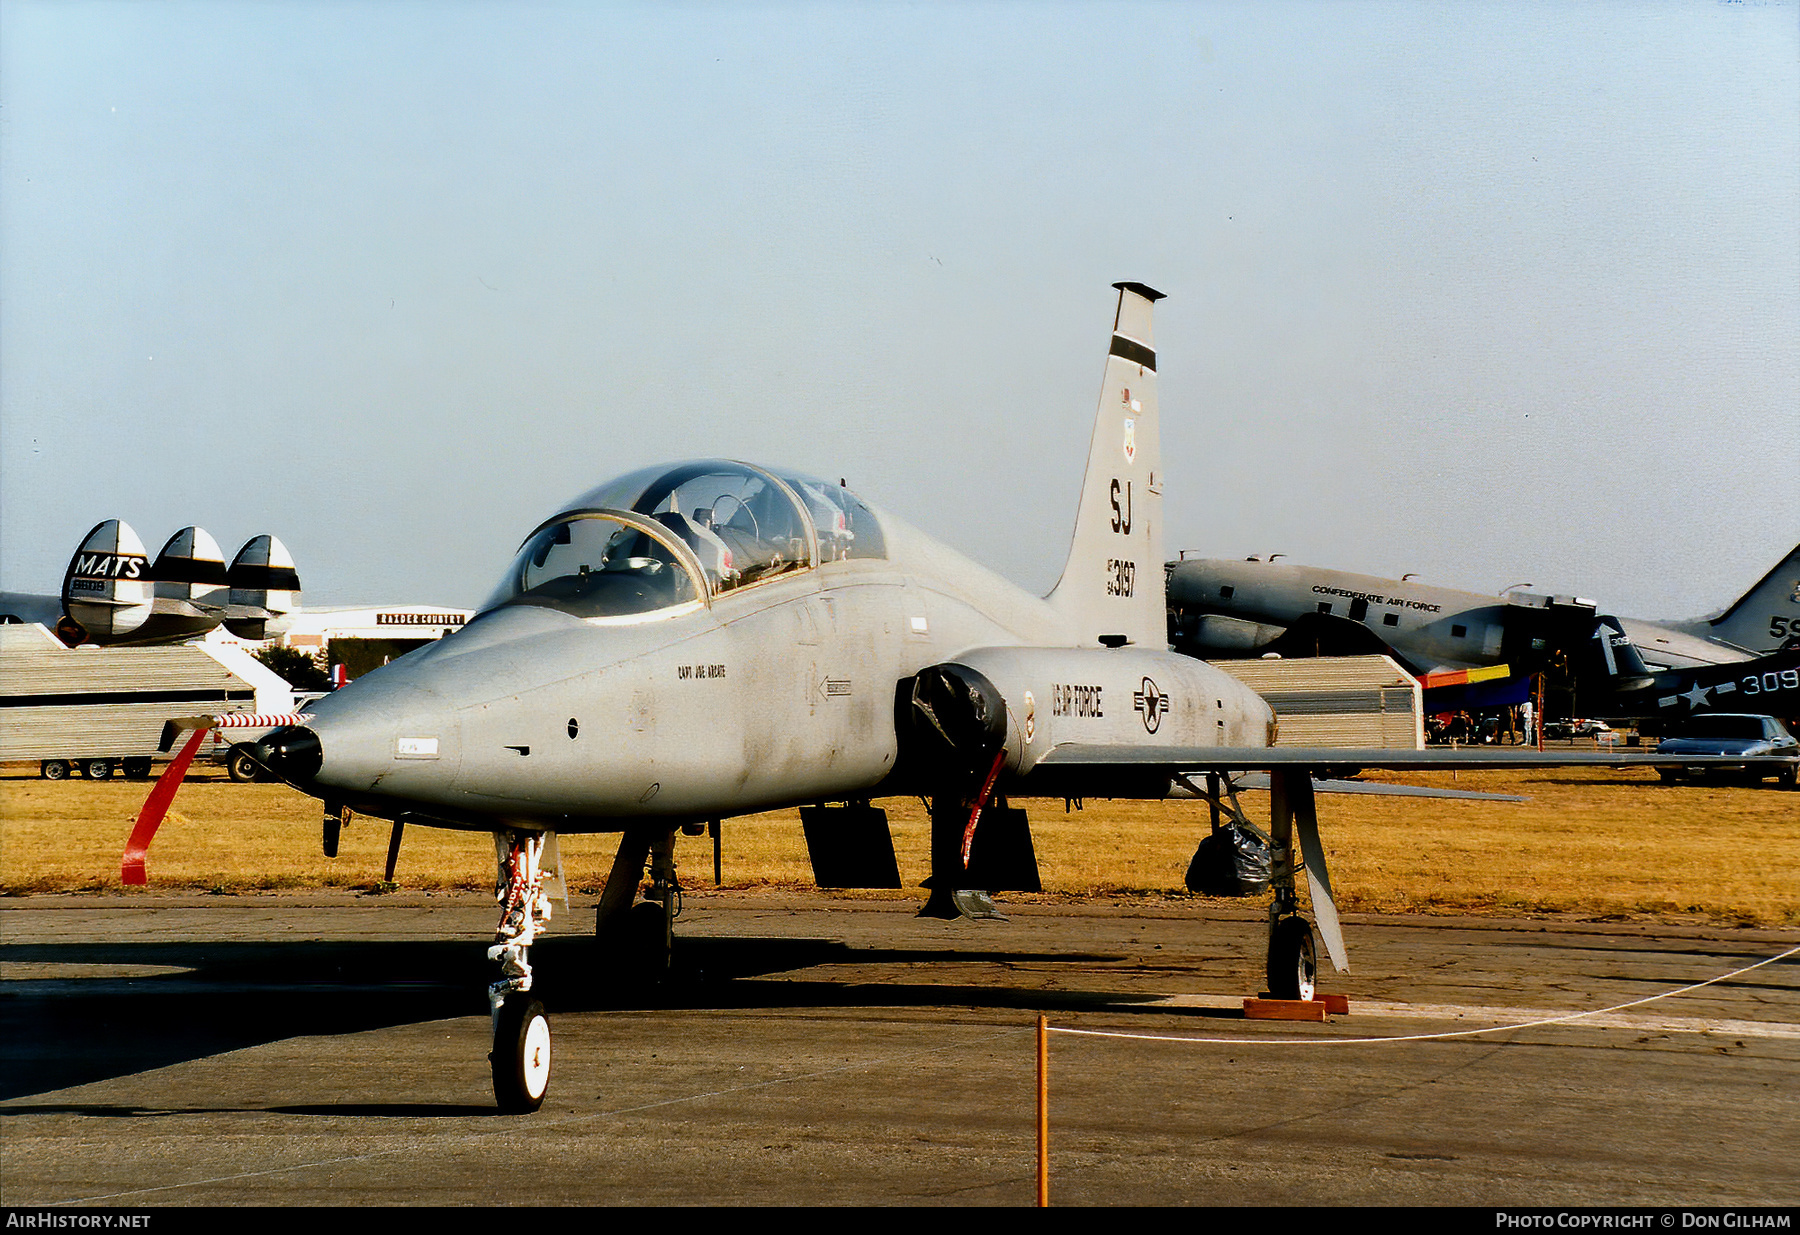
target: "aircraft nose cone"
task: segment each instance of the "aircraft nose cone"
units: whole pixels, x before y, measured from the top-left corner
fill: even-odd
[[[322,765],[322,746],[316,733],[303,725],[280,729],[259,740],[256,745],[259,759],[285,781],[302,788],[312,783]]]
[[[271,733],[266,740],[273,763],[287,782],[314,796],[373,795],[420,800],[449,789],[460,762],[459,715],[442,693],[411,681],[403,661],[352,683],[313,705],[307,725]]]

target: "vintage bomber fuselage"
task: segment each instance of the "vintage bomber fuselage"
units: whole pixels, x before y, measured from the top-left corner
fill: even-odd
[[[842,513],[819,509],[817,482],[745,469],[765,489],[758,531],[791,547],[785,568],[756,577],[757,541],[731,530],[731,502],[680,516],[693,482],[659,516],[603,488],[574,509],[624,513],[540,527],[489,606],[460,631],[360,678],[313,707],[316,754],[275,759],[282,773],[315,796],[381,816],[482,829],[507,824],[580,831],[616,830],[634,819],[697,820],[907,788],[893,778],[906,741],[900,686],[925,666],[961,660],[985,674],[1005,694],[1008,781],[1015,786],[1053,744],[1072,741],[1259,746],[1268,741],[1269,711],[1257,696],[1204,663],[1156,649],[1080,647],[1057,609],[831,485],[831,496],[853,514],[863,552],[846,553]],[[691,583],[672,603],[586,605],[570,595],[606,571],[621,578],[660,559],[654,576],[685,569]],[[589,528],[606,547],[577,548]]]

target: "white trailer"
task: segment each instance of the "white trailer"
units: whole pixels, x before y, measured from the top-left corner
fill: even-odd
[[[165,721],[173,717],[198,713],[285,713],[294,710],[294,693],[287,683],[241,647],[202,639],[172,646],[67,648],[39,624],[0,625],[0,761],[37,760],[42,776],[59,780],[75,772],[95,779],[109,778],[117,767],[132,777],[148,777]],[[210,738],[207,753],[225,755],[227,745]]]
[[[1277,745],[1424,748],[1422,694],[1418,681],[1385,655],[1216,661],[1211,663],[1249,686],[1265,699],[1276,714],[1278,729]]]

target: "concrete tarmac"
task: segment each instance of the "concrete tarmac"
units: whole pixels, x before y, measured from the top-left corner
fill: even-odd
[[[1353,972],[1320,983],[1351,998],[1351,1014],[1322,1025],[1243,1021],[1234,1009],[1259,987],[1264,924],[1254,908],[1195,903],[1006,906],[1009,922],[919,920],[910,904],[793,894],[690,893],[680,922],[674,978],[651,989],[602,978],[590,904],[555,922],[534,955],[554,1032],[554,1077],[542,1112],[504,1117],[492,1109],[485,996],[493,902],[474,896],[31,897],[0,902],[0,1197],[6,1205],[1031,1204],[1035,1187],[1035,1016],[1051,1018],[1051,1200],[1061,1204],[1795,1205],[1800,1199],[1800,956],[1605,1016],[1472,1036],[1419,1039],[1613,1007],[1729,973],[1800,943],[1800,932],[1351,915],[1346,927]],[[1077,1036],[1066,1029],[1208,1041]]]

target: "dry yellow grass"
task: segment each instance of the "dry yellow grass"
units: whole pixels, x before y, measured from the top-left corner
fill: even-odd
[[[1462,774],[1454,787],[1527,794],[1524,804],[1338,796],[1321,797],[1322,829],[1341,906],[1359,911],[1632,916],[1774,926],[1800,924],[1800,795],[1746,787],[1662,786],[1650,772],[1581,771]],[[388,837],[386,822],[362,818],[346,830],[336,861],[320,854],[318,804],[282,786],[238,785],[209,777],[186,784],[149,855],[152,888],[232,891],[315,888],[371,888],[381,879]],[[1031,801],[1032,829],[1046,895],[1182,895],[1182,874],[1206,823],[1205,808],[1192,802],[1090,802],[1085,810],[1065,814],[1062,802]],[[0,778],[0,894],[119,889],[119,856],[148,786],[138,783],[46,782],[21,774]],[[722,848],[725,884],[734,887],[811,884],[810,869],[795,811],[727,820]],[[396,882],[405,889],[488,888],[492,878],[492,843],[486,835],[411,829],[406,836]],[[926,874],[928,822],[918,801],[886,801],[904,883],[912,890]],[[610,862],[614,837],[563,837],[565,868],[575,890],[597,891]],[[682,838],[676,851],[686,883],[710,882],[710,840]],[[1400,783],[1452,785],[1445,773],[1384,777]],[[1267,795],[1248,794],[1250,812],[1266,811]]]

